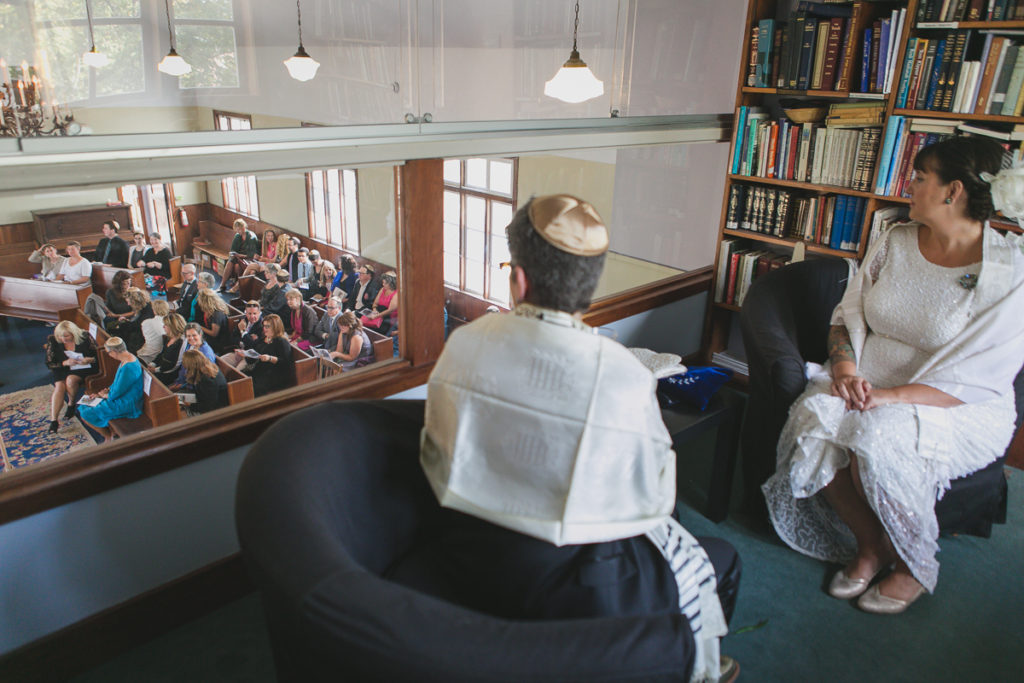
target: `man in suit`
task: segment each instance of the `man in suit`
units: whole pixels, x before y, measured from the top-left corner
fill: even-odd
[[[351,309],[356,311],[371,308],[381,286],[374,279],[374,268],[369,264],[365,264],[358,270],[358,281],[353,290],[353,296],[345,303],[346,310]]]
[[[245,303],[244,317],[238,322],[238,345],[243,349],[254,349],[256,345],[263,337],[263,316],[259,301],[250,300]]]
[[[181,267],[181,273],[183,281],[180,287],[177,303],[177,308],[179,312],[186,320],[190,320],[193,306],[192,305],[197,295],[199,290],[195,264],[187,263]]]
[[[128,266],[129,250],[128,243],[118,236],[119,225],[117,221],[112,220],[104,223],[102,229],[104,236],[99,242],[96,249],[96,258],[94,262],[124,268]]]
[[[325,312],[314,329],[314,339],[322,342],[322,346],[330,351],[336,349],[339,333],[339,329],[337,323],[337,318],[342,312],[342,303],[336,298],[332,297],[326,301]]]
[[[287,272],[291,282],[296,283],[300,277],[299,270],[300,259],[299,258],[299,252],[301,244],[298,238],[292,236],[288,242],[288,255],[282,265]]]

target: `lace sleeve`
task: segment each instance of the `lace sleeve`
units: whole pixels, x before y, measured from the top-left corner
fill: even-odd
[[[871,262],[867,266],[869,275],[872,283],[877,282],[880,273],[886,262],[892,233],[892,229],[886,233],[883,241],[880,245]]]

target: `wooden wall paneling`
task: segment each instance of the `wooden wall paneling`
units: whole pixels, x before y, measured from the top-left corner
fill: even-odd
[[[396,173],[396,188],[399,242],[399,325],[402,354],[415,367],[434,362],[440,354],[444,343],[443,305],[444,301],[443,254],[443,159],[425,159],[406,162]],[[415,283],[414,287],[404,283]]]
[[[485,314],[488,308],[493,305],[504,311],[508,311],[506,307],[470,294],[445,286],[445,301],[450,323],[453,321],[457,323],[470,322]]]
[[[15,223],[0,225],[0,247],[11,245],[19,245],[23,243],[34,243],[35,237],[32,221],[31,222]]]

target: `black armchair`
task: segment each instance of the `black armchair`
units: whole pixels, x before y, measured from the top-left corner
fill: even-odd
[[[757,279],[747,293],[739,319],[749,364],[750,396],[741,439],[743,456],[744,496],[750,510],[767,515],[759,486],[775,472],[777,442],[791,405],[805,388],[804,362],[809,361],[823,363],[827,358],[827,338],[831,316],[845,289],[848,273],[847,262],[836,259],[822,259],[791,264]],[[981,470],[952,482],[950,489],[936,505],[936,513],[941,533],[964,533],[985,537],[990,536],[992,523],[1005,523],[1007,486],[1003,468],[1005,455]],[[1023,371],[1015,380],[1019,427],[1024,406],[1024,375]]]
[[[423,401],[356,401],[325,404],[297,412],[273,425],[253,446],[240,471],[236,501],[236,524],[245,563],[262,595],[279,680],[284,681],[585,681],[686,681],[692,668],[693,636],[683,614],[552,621],[513,621],[495,618],[450,604],[380,577],[410,547],[418,528],[440,510],[419,465],[418,456],[424,409]]]

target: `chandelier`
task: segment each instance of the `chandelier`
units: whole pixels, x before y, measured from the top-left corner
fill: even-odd
[[[81,131],[81,127],[74,119],[72,112],[65,107],[53,104],[48,105],[43,102],[41,84],[34,67],[29,67],[24,61],[19,68],[12,66],[9,70],[0,59],[0,137],[29,137],[77,135]]]

